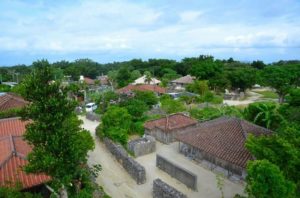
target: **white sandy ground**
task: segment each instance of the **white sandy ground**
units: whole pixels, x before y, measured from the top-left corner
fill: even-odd
[[[137,185],[134,181],[114,158],[105,147],[103,143],[98,140],[95,136],[95,128],[98,126],[99,122],[88,121],[85,117],[79,117],[84,122],[83,127],[91,132],[92,135],[95,140],[95,150],[89,153],[89,164],[101,164],[103,170],[100,173],[100,174],[96,180],[97,183],[102,186],[107,193],[114,198],[148,198],[152,197],[152,187],[154,179],[159,178],[170,185],[176,188],[185,194],[190,198],[217,198],[221,197],[220,191],[218,190],[216,182],[216,175],[212,172],[198,165],[182,155],[178,153],[178,143],[174,143],[170,145],[165,145],[157,142],[157,152],[136,158],[137,161],[145,167],[147,182],[142,185]],[[191,190],[181,183],[156,167],[156,153],[162,154],[170,160],[197,174],[198,178],[197,184],[198,190],[197,192]],[[234,183],[226,179],[225,178],[224,187],[225,198],[232,198],[237,193],[243,194],[244,184]]]
[[[248,99],[242,100],[225,100],[224,99],[223,104],[226,104],[230,106],[247,105],[257,101],[262,97],[262,95],[251,91],[247,92],[248,97],[246,98]]]

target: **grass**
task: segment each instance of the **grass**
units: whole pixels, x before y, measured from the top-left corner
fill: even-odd
[[[271,91],[254,91],[254,92],[262,95],[262,98],[266,98],[277,99],[278,97],[278,96],[275,92]]]

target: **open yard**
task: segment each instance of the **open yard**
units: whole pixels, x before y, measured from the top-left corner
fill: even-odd
[[[159,178],[184,193],[190,198],[217,198],[221,197],[220,191],[217,189],[216,174],[198,165],[177,152],[178,144],[174,143],[170,145],[165,145],[157,142],[157,152],[136,158],[139,163],[146,168],[147,182],[142,185],[137,185],[135,182],[120,165],[104,146],[95,136],[95,129],[99,123],[90,121],[83,117],[79,117],[84,121],[83,127],[91,132],[95,140],[96,144],[95,150],[89,153],[89,164],[93,164],[97,163],[101,164],[103,169],[97,179],[97,183],[104,187],[104,190],[113,197],[120,198],[141,198],[139,197],[148,198],[152,197],[152,184],[154,179]],[[197,184],[198,190],[197,192],[187,188],[186,186],[170,176],[156,167],[156,153],[158,153],[178,164],[195,173],[198,178]],[[237,193],[243,193],[244,185],[239,183],[235,183],[225,179],[224,186],[225,198],[232,198]]]

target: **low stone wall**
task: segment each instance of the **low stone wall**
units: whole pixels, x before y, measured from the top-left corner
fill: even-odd
[[[167,173],[181,182],[191,189],[196,191],[197,189],[197,176],[188,170],[184,169],[186,168],[181,167],[176,164],[159,155],[157,155],[156,158],[156,166]]]
[[[128,148],[136,157],[148,154],[154,152],[155,152],[156,148],[156,143],[155,138],[151,137],[153,136],[148,136],[146,135],[145,137],[133,140],[128,143]]]
[[[157,179],[153,181],[153,198],[186,198],[188,197],[171,186],[159,179]]]
[[[137,183],[138,184],[144,184],[146,181],[146,175],[145,168],[129,156],[128,155],[127,151],[120,145],[118,144],[116,144],[107,138],[104,138],[104,142],[108,150],[114,155],[117,160],[129,174]]]
[[[87,112],[86,114],[86,118],[89,120],[94,121],[98,121],[99,123],[100,119],[100,116],[93,112]]]

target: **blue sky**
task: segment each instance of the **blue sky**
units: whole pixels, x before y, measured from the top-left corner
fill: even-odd
[[[233,58],[244,61],[250,61],[259,59],[269,63],[282,59],[300,59],[300,0],[212,0],[208,1],[202,0],[124,0],[66,0],[62,1],[56,0],[0,0],[0,65],[29,64],[35,60],[45,58],[52,62],[62,60],[73,60],[81,58],[89,58],[102,63],[116,61],[129,60],[133,58],[169,58],[179,60],[185,57],[197,56],[201,54],[209,54],[219,58]]]

